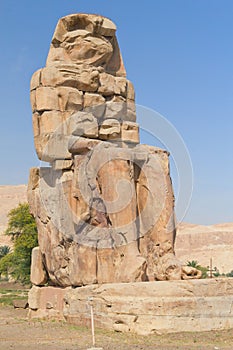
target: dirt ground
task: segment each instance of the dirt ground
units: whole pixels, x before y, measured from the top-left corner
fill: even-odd
[[[3,350],[48,350],[84,350],[92,347],[92,340],[91,333],[89,329],[74,326],[61,322],[52,322],[33,320],[28,320],[27,315],[27,310],[19,309],[14,309],[13,306],[0,306],[0,349]],[[233,350],[233,330],[217,332],[193,333],[182,333],[170,335],[157,335],[142,337],[119,333],[109,332],[102,330],[96,330],[96,347],[101,347],[105,350],[128,350],[139,349],[144,350],[149,349],[172,350],[199,350],[222,349],[229,350]]]
[[[90,329],[74,326],[61,322],[34,320],[29,320],[27,316],[28,310],[20,309],[16,309],[11,305],[6,305],[0,304],[0,350],[83,350],[92,348],[92,339]],[[157,350],[218,350],[222,349],[229,350],[233,350],[233,330],[196,333],[182,333],[166,335],[153,335],[145,337],[129,334],[125,334],[96,329],[96,348],[103,348],[103,350]],[[0,295],[4,288],[9,288],[9,285],[0,283]],[[15,285],[11,289],[19,289],[19,286]]]

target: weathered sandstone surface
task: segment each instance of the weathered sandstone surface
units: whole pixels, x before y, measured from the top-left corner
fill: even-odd
[[[225,223],[207,226],[187,223],[180,223],[177,228],[175,244],[175,251],[177,258],[185,264],[187,261],[196,260],[203,266],[209,266],[211,256],[213,263],[213,267],[217,267],[221,273],[226,273],[231,271],[233,267],[231,258],[233,254],[233,223]],[[27,201],[27,185],[5,186],[1,185],[0,188],[0,197],[1,201],[0,210],[0,246],[13,244],[9,237],[4,235],[8,220],[7,215],[11,209],[15,208],[19,203],[23,203]]]
[[[233,328],[233,279],[217,279],[197,280],[185,281],[164,281],[137,283],[96,285],[74,288],[38,287],[34,286],[29,293],[29,305],[30,309],[29,316],[33,318],[60,318],[73,324],[90,326],[90,301],[94,310],[95,325],[106,329],[141,334],[185,332],[183,331],[197,332]]]
[[[174,251],[175,228],[174,221],[174,196],[170,177],[168,152],[158,148],[139,144],[139,127],[136,122],[135,95],[133,85],[126,77],[126,73],[117,41],[115,24],[108,19],[97,15],[75,14],[60,19],[55,30],[45,67],[34,73],[31,82],[31,102],[32,108],[35,146],[39,159],[49,163],[50,167],[31,170],[28,191],[28,197],[31,210],[36,219],[39,237],[39,248],[33,251],[32,266],[32,280],[35,285],[44,285],[47,277],[53,285],[62,287],[104,283],[183,279],[200,277],[195,269],[185,269],[175,256]]]

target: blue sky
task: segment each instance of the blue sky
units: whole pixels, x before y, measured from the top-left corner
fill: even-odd
[[[207,224],[233,221],[233,164],[232,160],[233,138],[233,2],[229,0],[158,0],[134,1],[82,0],[76,1],[46,0],[34,1],[24,0],[18,1],[0,0],[0,20],[1,42],[0,69],[1,122],[0,137],[0,156],[1,162],[0,185],[27,183],[29,168],[39,164],[34,151],[29,96],[29,82],[34,71],[44,66],[51,38],[58,19],[66,14],[81,12],[101,14],[111,18],[118,26],[117,34],[127,71],[128,78],[133,81],[136,91],[137,103],[157,111],[171,122],[181,135],[189,151],[192,161],[194,176],[193,197],[184,221]],[[150,142],[150,138],[143,134],[142,143]]]

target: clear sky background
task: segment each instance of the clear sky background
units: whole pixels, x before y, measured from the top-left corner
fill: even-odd
[[[30,78],[34,71],[44,66],[52,36],[58,19],[68,14],[80,12],[95,13],[110,17],[118,26],[117,34],[127,71],[127,76],[134,84],[137,96],[136,102],[157,111],[169,120],[181,134],[189,151],[192,160],[194,175],[194,184],[193,195],[189,210],[184,220],[188,222],[207,224],[226,222],[233,222],[233,164],[232,160],[233,140],[233,0],[147,0],[143,1],[119,0],[45,0],[35,1],[23,0],[19,1],[0,0],[0,31],[1,35],[0,74],[1,121],[0,136],[0,158],[1,162],[0,185],[27,183],[29,167],[40,165],[34,152],[29,95]],[[149,142],[143,134],[143,143]]]

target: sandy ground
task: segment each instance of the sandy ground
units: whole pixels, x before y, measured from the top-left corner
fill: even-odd
[[[28,320],[27,315],[27,310],[19,309],[15,309],[9,306],[0,306],[0,349],[3,350],[61,350],[80,350],[87,349],[92,347],[92,342],[91,333],[89,329],[69,325],[63,322]],[[223,349],[228,350],[233,349],[233,330],[218,332],[194,333],[184,333],[169,335],[156,335],[145,337],[119,333],[109,332],[102,330],[96,330],[96,347],[101,347],[105,350],[131,350],[135,349],[147,350],[157,349],[164,350],[179,350],[197,350]]]

